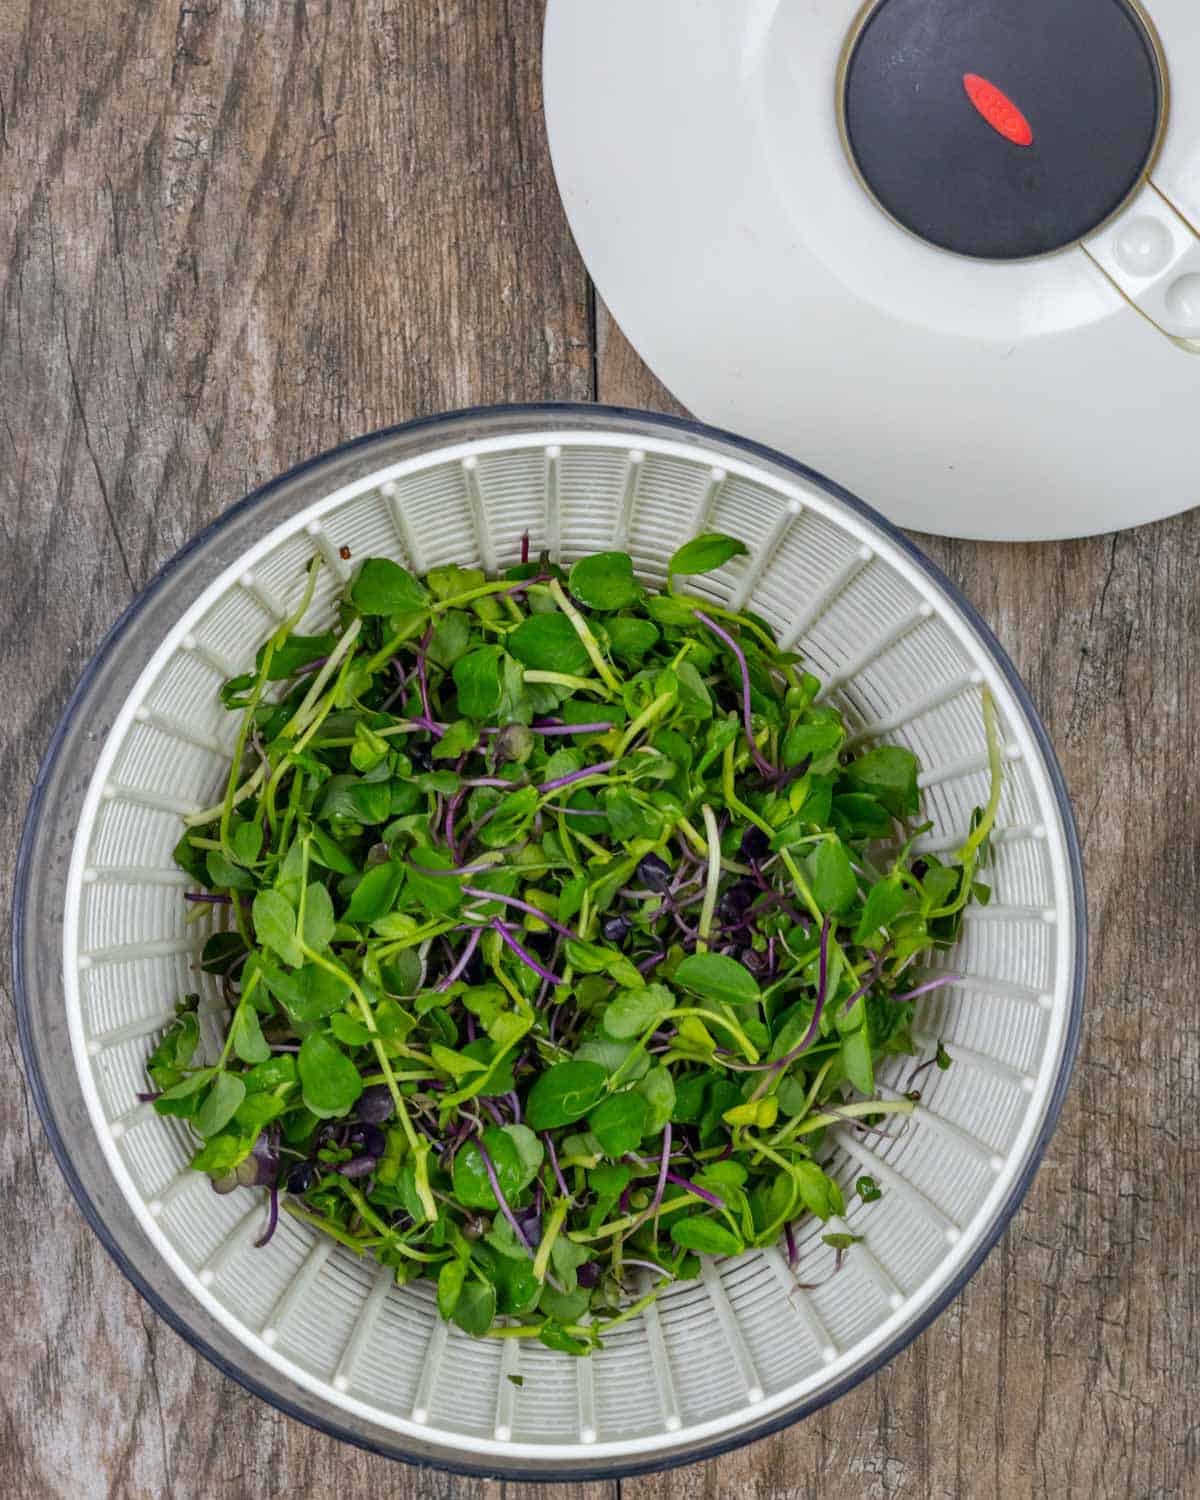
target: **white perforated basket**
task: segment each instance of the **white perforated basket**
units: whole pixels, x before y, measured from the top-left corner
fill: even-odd
[[[1078,1025],[1083,973],[1083,903],[1073,826],[1058,771],[1028,699],[1002,653],[963,600],[900,535],[836,487],[776,455],[688,423],[592,407],[532,407],[468,413],[383,433],[313,462],[244,501],[178,559],[113,630],[67,712],[39,781],[22,846],[15,947],[23,1042],[39,1104],[64,1170],[99,1234],[155,1306],[222,1367],[289,1412],[390,1454],[510,1476],[609,1474],[698,1457],[788,1422],[848,1387],[897,1351],[964,1284],[1024,1193],[1062,1100]],[[604,547],[628,548],[643,579],[660,583],[672,549],[702,528],[741,536],[751,552],[696,587],[735,607],[749,603],[805,654],[859,739],[903,742],[920,756],[931,832],[918,847],[952,850],[988,791],[979,686],[989,684],[999,704],[1007,764],[989,907],[968,910],[961,949],[937,962],[968,977],[920,1001],[916,1033],[927,1045],[944,1038],[955,1066],[928,1074],[912,1123],[891,1142],[837,1137],[849,1230],[866,1237],[835,1279],[815,1225],[800,1239],[802,1292],[776,1250],[718,1263],[612,1336],[595,1358],[576,1360],[521,1341],[476,1342],[438,1322],[431,1295],[335,1247],[286,1215],[267,1249],[252,1248],[264,1220],[263,1194],[244,1190],[219,1198],[188,1166],[187,1130],[137,1101],[146,1054],[180,994],[199,989],[210,1043],[222,1024],[221,993],[196,966],[206,924],[185,922],[184,879],[170,861],[182,814],[212,802],[224,779],[236,724],[215,699],[220,680],[247,668],[263,636],[293,607],[314,551],[327,561],[305,626],[320,628],[357,559],[383,553],[421,570],[452,561],[500,568],[517,560],[522,533],[564,560]],[[864,1207],[848,1188],[864,1169],[884,1187],[883,1200]],[[898,1058],[883,1079],[894,1089],[912,1063]]]

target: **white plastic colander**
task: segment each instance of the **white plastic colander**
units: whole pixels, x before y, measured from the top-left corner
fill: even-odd
[[[1000,648],[951,585],[901,536],[851,496],[781,456],[691,423],[598,407],[541,406],[463,413],[378,434],[298,469],[235,507],[150,586],[102,645],[62,722],[35,791],[21,852],[14,946],[23,1047],[40,1108],[62,1167],[98,1234],[158,1311],[222,1368],[282,1408],[345,1438],[396,1456],[513,1478],[609,1475],[699,1458],[783,1425],[845,1390],[906,1344],[966,1282],[1026,1191],[1065,1091],[1082,1006],[1084,913],[1077,844],[1062,781],[1035,711]],[[215,699],[219,681],[250,666],[258,643],[294,605],[314,551],[327,562],[304,628],[322,628],[358,559],[389,554],[418,571],[453,561],[496,569],[517,560],[522,534],[564,561],[603,547],[629,549],[644,580],[661,583],[669,554],[705,528],[735,533],[751,550],[695,588],[724,604],[751,605],[804,654],[859,741],[888,739],[918,753],[931,831],[917,847],[952,851],[988,790],[979,687],[991,686],[1003,725],[1005,772],[989,907],[968,909],[960,949],[936,961],[966,978],[919,1001],[916,1033],[928,1049],[944,1038],[955,1065],[924,1075],[922,1103],[894,1141],[837,1135],[837,1171],[847,1192],[846,1228],[865,1237],[836,1278],[816,1223],[800,1236],[801,1291],[777,1250],[711,1264],[700,1281],[672,1288],[589,1359],[574,1359],[522,1341],[477,1342],[440,1323],[428,1288],[395,1286],[388,1272],[335,1247],[286,1215],[267,1249],[253,1248],[266,1212],[261,1191],[218,1196],[190,1169],[187,1129],[139,1102],[145,1056],[181,994],[199,989],[207,1042],[215,1041],[224,1020],[219,989],[196,965],[207,922],[185,922],[184,878],[170,860],[183,814],[211,803],[224,782],[236,724]],[[851,1184],[865,1170],[882,1185],[882,1201],[862,1206]],[[884,1072],[884,1089],[899,1087],[912,1062],[895,1058]]]

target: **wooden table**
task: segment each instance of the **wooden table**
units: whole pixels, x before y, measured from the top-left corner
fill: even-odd
[[[83,663],[118,612],[179,545],[260,480],[344,439],[415,415],[478,403],[558,397],[675,409],[606,315],[574,250],[555,191],[540,114],[539,0],[0,0],[0,495],[4,804],[4,882],[36,764]],[[1050,547],[926,543],[999,631],[1046,717],[1076,799],[1090,883],[1093,973],[1082,1049],[1064,1119],[1024,1209],[963,1298],[884,1372],[802,1426],[712,1464],[656,1478],[578,1488],[590,1500],[676,1496],[841,1497],[1180,1497],[1200,1494],[1200,1282],[1199,799],[1200,737],[1200,512],[1135,532]],[[148,1311],[86,1229],[32,1117],[6,1006],[3,1111],[0,1495],[22,1499],[484,1496],[498,1488],[409,1470],[340,1445],[273,1412],[221,1377]]]

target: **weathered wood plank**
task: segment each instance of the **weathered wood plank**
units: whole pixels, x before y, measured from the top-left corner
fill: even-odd
[[[1024,1208],[962,1299],[886,1371],[806,1424],[731,1456],[678,1475],[626,1483],[625,1500],[679,1500],[746,1495],[795,1500],[888,1500],[898,1496],[981,1500],[1070,1495],[1158,1500],[1200,1492],[1200,1427],[1196,1419],[1200,1294],[1194,1248],[1200,1229],[1200,1130],[1196,1110],[1200,1047],[1192,1017],[1200,970],[1194,925],[1199,893],[1200,611],[1194,573],[1200,538],[1200,511],[1130,533],[1042,547],[918,539],[984,613],[1028,683],[1061,756],[1080,822],[1090,897],[1092,974],[1081,1054],[1061,1125]],[[600,399],[680,411],[601,308]]]
[[[555,198],[539,119],[539,4],[532,0],[317,4],[277,0],[166,6],[147,0],[0,0],[0,413],[5,732],[0,748],[10,796],[0,814],[0,837],[10,853],[37,757],[84,659],[131,592],[190,534],[256,482],[341,438],[411,415],[475,401],[592,395],[587,288]],[[1083,1054],[1062,1127],[1024,1211],[960,1303],[880,1377],[804,1426],[714,1464],[622,1486],[630,1494],[858,1497],[1181,1496],[1200,1489],[1200,1433],[1193,1413],[1199,1300],[1193,1250],[1200,1227],[1199,1051],[1189,1009],[1200,979],[1192,927],[1197,895],[1198,607],[1191,572],[1200,526],[1193,515],[1125,536],[1043,548],[928,544],[997,627],[1047,715],[1079,807],[1092,894],[1094,972]],[[4,1382],[0,1485],[13,1496],[58,1497],[496,1494],[496,1488],[407,1471],[331,1443],[253,1401],[196,1357],[142,1306],[85,1229],[28,1113],[6,1007],[0,1147],[7,1230],[0,1247],[8,1294],[0,1335],[19,1378]],[[604,400],[678,410],[599,308],[596,393]]]
[[[149,0],[0,0],[0,500],[4,807],[1,811],[3,910],[24,800],[52,726],[87,656],[133,592],[192,534],[259,481],[347,437],[416,415],[477,402],[591,395],[587,285],[557,202],[540,120],[540,5],[532,0],[399,4],[378,0],[207,0],[171,5]],[[192,1497],[493,1495],[499,1488],[414,1472],[341,1446],[281,1417],[217,1374],[147,1310],[86,1229],[29,1113],[6,1004],[0,1109],[4,1366],[0,1492],[25,1500],[187,1500]],[[577,1488],[597,1500],[612,1486]]]

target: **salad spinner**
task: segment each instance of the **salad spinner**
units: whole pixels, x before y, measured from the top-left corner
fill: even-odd
[[[606,302],[642,357],[691,412],[798,455],[857,490],[901,525],[952,536],[1029,540],[1094,534],[1173,514],[1199,502],[1195,413],[1200,407],[1200,24],[1192,0],[705,0],[549,0],[544,49],[546,120],[558,183],[576,240]]]
[[[142,1294],[193,1345],[253,1392],[325,1431],[392,1456],[506,1478],[612,1476],[701,1458],[779,1428],[846,1391],[906,1345],[962,1287],[1007,1224],[1030,1181],[1063,1099],[1079,1025],[1084,965],[1084,912],[1077,842],[1060,774],[1027,693],[985,625],[939,571],[871,509],[809,469],[734,436],[673,419],[598,407],[531,406],[460,413],[382,432],[303,465],[242,501],[175,558],[112,629],[69,704],[38,779],[20,854],[14,950],[21,1034],[36,1099],[61,1166],[95,1231]],[[627,549],[646,583],[662,584],[666,560],[682,541],[708,528],[740,536],[750,551],[695,585],[714,602],[758,610],[828,685],[856,740],[903,743],[919,756],[929,831],[918,848],[953,851],[988,789],[980,688],[994,693],[1004,742],[1004,783],[991,872],[992,904],[967,909],[960,946],[937,960],[962,978],[918,1001],[915,1034],[926,1047],[943,1039],[955,1065],[932,1075],[907,1127],[888,1140],[835,1131],[833,1165],[851,1204],[842,1222],[804,1224],[799,1246],[805,1289],[775,1249],[707,1263],[699,1281],[672,1286],[588,1359],[514,1340],[473,1340],[439,1320],[429,1285],[397,1287],[389,1270],[351,1255],[286,1214],[267,1248],[257,1249],[266,1195],[243,1188],[221,1197],[191,1168],[187,1128],[140,1101],[146,1058],[180,994],[200,990],[204,1033],[211,1047],[225,1024],[219,985],[197,967],[209,920],[185,921],[186,876],[171,862],[183,815],[210,803],[226,777],[236,724],[216,700],[219,682],[251,665],[257,645],[293,607],[314,553],[327,564],[302,629],[323,629],[354,566],[341,556],[390,555],[418,572],[453,562],[496,570],[518,560],[522,535],[564,562],[603,548]],[[819,1234],[829,1226],[864,1236],[837,1276]],[[877,1179],[884,1197],[865,1206],[849,1189],[860,1171]],[[881,1071],[884,1090],[899,1088],[912,1060],[895,1058]]]

